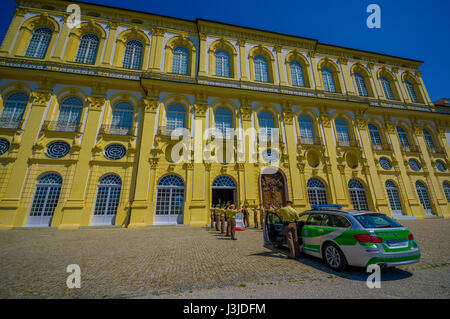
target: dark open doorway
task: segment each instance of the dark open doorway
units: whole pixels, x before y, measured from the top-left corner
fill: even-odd
[[[220,204],[229,202],[231,204],[236,204],[235,199],[235,189],[229,189],[213,188],[212,191],[212,204],[215,205],[219,204],[219,202],[222,203]]]

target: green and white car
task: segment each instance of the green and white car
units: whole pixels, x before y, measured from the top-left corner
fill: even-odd
[[[343,271],[348,265],[366,267],[372,264],[377,264],[383,267],[388,267],[418,262],[420,258],[420,250],[411,232],[405,227],[383,214],[377,212],[342,210],[340,205],[326,204],[328,205],[312,205],[312,209],[301,213],[297,226],[300,247],[303,253],[321,258],[327,263],[329,267],[337,271]],[[264,244],[276,246],[286,245],[283,221],[275,212],[267,212],[264,229]]]

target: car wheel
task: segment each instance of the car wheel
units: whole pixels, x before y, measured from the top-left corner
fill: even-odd
[[[323,248],[323,258],[324,260],[330,268],[336,271],[340,272],[345,270],[348,266],[348,264],[346,259],[344,255],[338,246],[333,243],[327,243]]]

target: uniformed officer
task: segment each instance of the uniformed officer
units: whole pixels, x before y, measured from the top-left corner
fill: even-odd
[[[298,220],[298,214],[292,206],[292,201],[287,201],[285,207],[279,208],[276,212],[283,222],[286,241],[288,244],[290,250],[290,254],[288,258],[294,259],[299,257],[300,253],[300,247],[298,243],[298,236],[297,231],[296,220]]]
[[[258,226],[259,221],[258,214],[258,210],[256,206],[251,206],[250,209],[251,213],[252,212],[254,219],[254,228],[259,228],[259,224]]]
[[[231,240],[237,240],[236,235],[236,215],[240,210],[236,210],[234,204],[230,205],[229,213],[230,219],[230,228]]]
[[[245,203],[241,206],[241,212],[243,213],[244,217],[244,224],[246,228],[249,228],[250,225],[249,220],[249,211]]]
[[[223,234],[225,230],[225,221],[226,205],[227,204],[223,203],[220,210],[220,233]]]
[[[260,225],[261,229],[263,229],[263,227],[265,216],[266,212],[265,214],[265,208],[261,202],[259,209]]]
[[[226,226],[226,236],[230,236],[231,230],[231,220],[230,222],[231,214],[231,206],[228,201],[225,211],[225,218],[227,223]]]
[[[215,222],[216,220],[215,227],[216,231],[219,231],[220,229],[220,204],[217,204],[215,208]]]
[[[210,212],[210,219],[211,221],[210,228],[214,228],[215,216],[215,209],[213,205],[211,205]]]

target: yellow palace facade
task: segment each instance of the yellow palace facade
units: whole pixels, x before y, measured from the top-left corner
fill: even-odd
[[[323,44],[316,40],[198,19],[192,21],[78,2],[80,12],[79,21],[66,11],[70,2],[20,0],[0,50],[0,229],[37,226],[70,229],[94,225],[111,225],[131,227],[165,224],[206,225],[210,205],[225,201],[252,206],[278,204],[290,199],[298,211],[309,209],[311,204],[334,203],[349,209],[375,210],[397,218],[450,217],[449,145],[446,134],[450,127],[450,112],[435,108],[422,81],[419,61]]]

